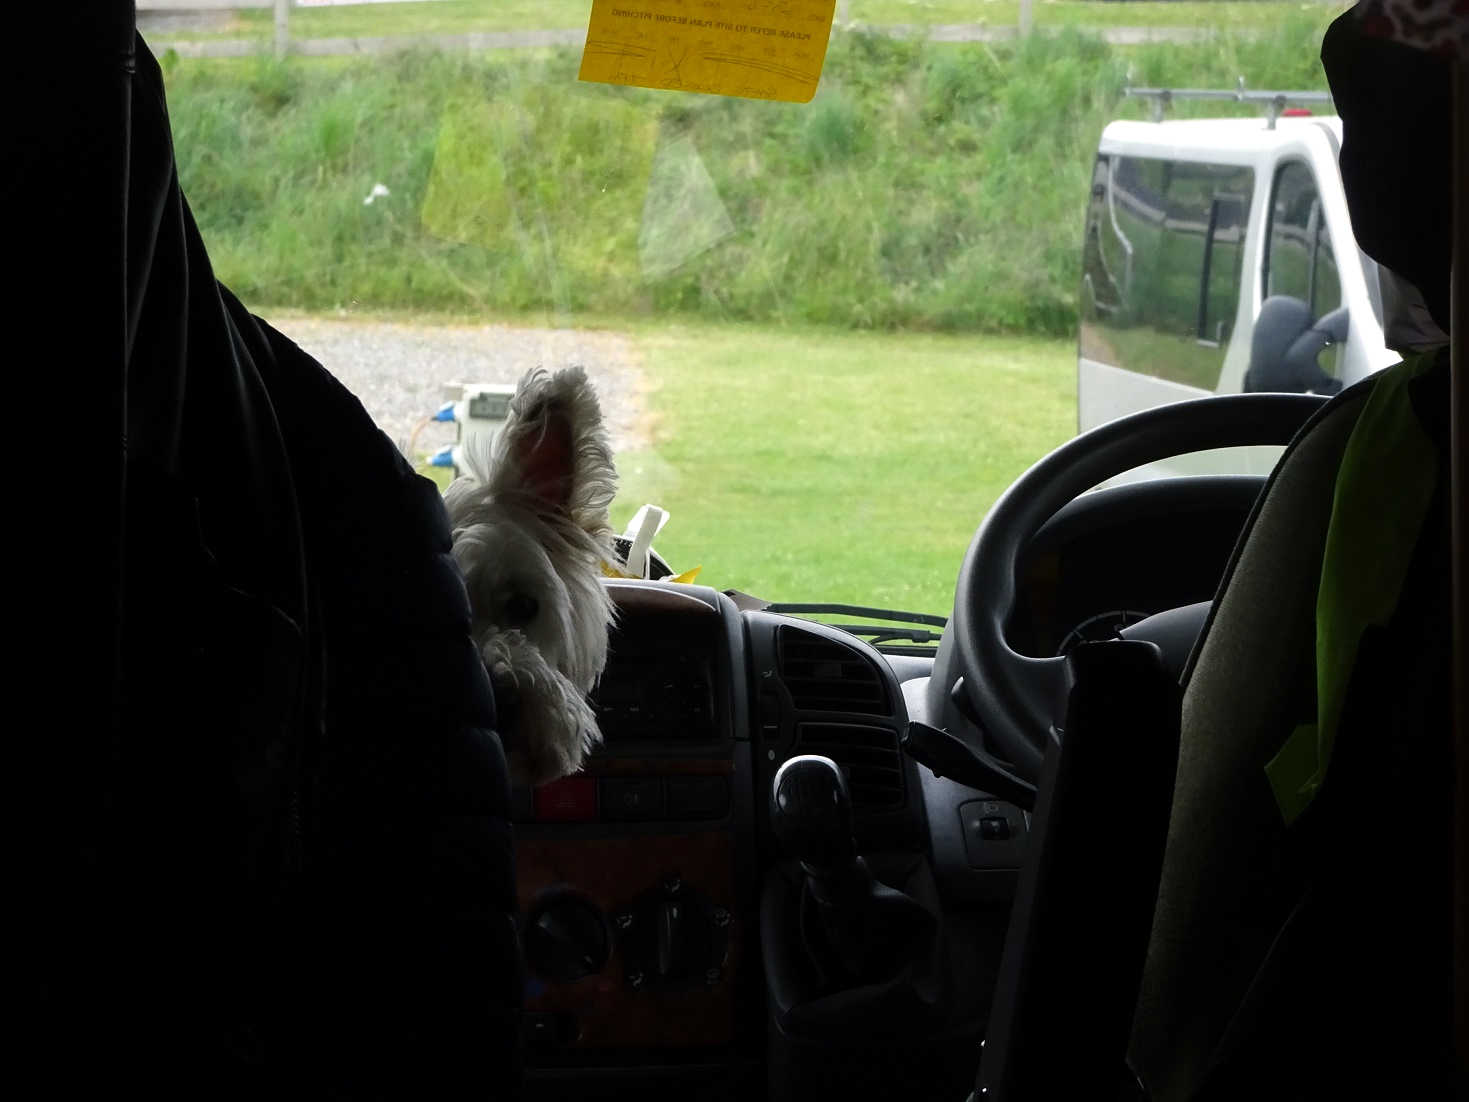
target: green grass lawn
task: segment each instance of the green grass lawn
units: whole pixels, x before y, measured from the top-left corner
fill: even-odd
[[[857,603],[948,614],[961,558],[978,523],[998,495],[1035,460],[1073,434],[1075,422],[1075,354],[1073,342],[1041,338],[854,332],[679,324],[634,328],[652,390],[648,402],[656,417],[654,447],[618,456],[622,487],[612,515],[618,531],[644,501],[659,504],[672,514],[657,547],[676,571],[702,564],[699,582],[777,600]]]
[[[1284,11],[1307,7],[1325,9],[1327,5],[1303,4],[1296,0],[1195,0],[1191,2],[1160,2],[1156,0],[1122,0],[1113,3],[1096,0],[1033,0],[1032,15],[1035,26],[1141,27],[1162,26],[1208,27],[1226,29],[1252,29],[1274,26]],[[998,26],[1012,26],[1019,23],[1019,0],[850,0],[851,20],[872,24],[947,24],[980,22]],[[1350,3],[1342,2],[1334,6],[1344,10]]]
[[[292,37],[304,38],[445,34],[522,29],[553,29],[585,26],[591,0],[437,0],[433,2],[367,4],[343,7],[293,9],[289,18]],[[1176,26],[1248,29],[1274,26],[1284,10],[1306,8],[1326,10],[1330,5],[1303,4],[1296,0],[1218,0],[1162,3],[1157,0],[1127,0],[1105,3],[1094,0],[1035,0],[1032,11],[1036,26]],[[849,19],[870,25],[980,23],[1009,27],[1018,23],[1019,0],[849,0]],[[210,32],[195,31],[153,35],[158,41],[214,37],[269,37],[273,32],[273,13],[267,9],[239,10],[231,21]]]
[[[650,501],[671,513],[656,548],[677,572],[701,565],[698,583],[775,600],[853,603],[948,615],[959,565],[978,524],[1000,493],[1037,459],[1075,434],[1075,345],[1070,340],[634,322],[631,328],[651,390],[647,401],[654,419],[654,446],[617,456],[621,488],[611,514],[620,533],[639,506]],[[447,486],[447,472],[424,468],[422,473]]]

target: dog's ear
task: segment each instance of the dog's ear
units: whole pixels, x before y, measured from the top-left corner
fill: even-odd
[[[552,373],[540,368],[530,369],[522,379],[511,404],[511,416],[496,441],[489,468],[491,493],[529,493],[545,510],[562,513],[597,541],[610,547],[612,535],[607,511],[616,493],[616,473],[596,391],[581,367],[571,367]]]
[[[525,488],[549,508],[563,510],[569,509],[575,477],[575,452],[573,428],[565,410],[542,401],[525,415],[527,431],[514,441],[515,461],[523,475]]]

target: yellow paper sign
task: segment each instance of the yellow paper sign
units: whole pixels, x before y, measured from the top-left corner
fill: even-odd
[[[586,81],[804,103],[812,100],[818,86],[830,35],[836,0],[594,0],[579,78]]]

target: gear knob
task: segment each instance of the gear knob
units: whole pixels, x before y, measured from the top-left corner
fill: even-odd
[[[857,855],[853,832],[851,799],[845,779],[837,765],[831,759],[816,755],[803,755],[789,758],[777,771],[772,784],[772,827],[789,853],[813,871],[849,867]]]

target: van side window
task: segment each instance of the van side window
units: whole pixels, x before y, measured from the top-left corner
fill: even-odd
[[[1307,163],[1288,160],[1277,169],[1273,182],[1261,271],[1265,297],[1255,322],[1250,358],[1243,380],[1244,390],[1334,393],[1342,387],[1336,369],[1349,322],[1341,307],[1343,299],[1339,273],[1316,181]]]
[[[1272,192],[1270,220],[1262,271],[1266,297],[1285,295],[1301,300],[1310,307],[1313,318],[1318,318],[1340,306],[1342,302],[1340,279],[1316,183],[1308,164],[1291,160],[1277,170]]]
[[[1081,300],[1081,353],[1084,357],[1208,390],[1216,388],[1239,304],[1245,227],[1255,172],[1250,168],[1104,154],[1097,161],[1087,219]]]

